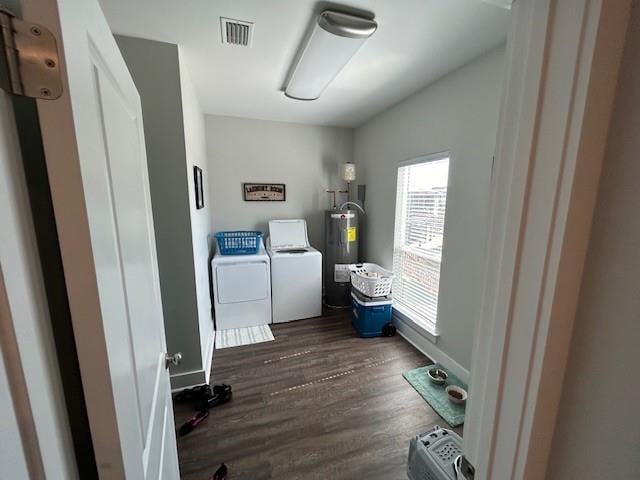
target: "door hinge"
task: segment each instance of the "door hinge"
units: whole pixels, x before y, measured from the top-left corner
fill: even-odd
[[[0,7],[0,25],[1,29],[0,42],[0,87],[11,94],[41,99],[58,99],[62,93],[62,83],[59,66],[59,59],[55,37],[50,31],[40,25],[23,21],[7,9]]]

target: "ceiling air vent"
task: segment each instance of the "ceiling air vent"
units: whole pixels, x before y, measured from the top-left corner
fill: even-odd
[[[221,21],[222,39],[222,43],[225,44],[236,45],[246,47],[251,47],[253,34],[253,23],[249,22],[220,17]]]

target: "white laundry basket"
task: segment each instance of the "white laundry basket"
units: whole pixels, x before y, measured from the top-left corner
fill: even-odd
[[[351,281],[352,286],[361,293],[369,297],[380,297],[389,295],[391,291],[392,283],[395,276],[392,272],[372,263],[364,263],[360,264],[353,264],[349,265]]]

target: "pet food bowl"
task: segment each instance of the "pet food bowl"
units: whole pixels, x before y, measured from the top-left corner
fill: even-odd
[[[444,384],[448,377],[448,374],[443,369],[435,367],[428,370],[428,375],[430,379],[433,383],[441,385]]]
[[[450,401],[456,404],[465,404],[467,399],[467,391],[461,387],[454,385],[448,385],[445,390],[447,394]]]

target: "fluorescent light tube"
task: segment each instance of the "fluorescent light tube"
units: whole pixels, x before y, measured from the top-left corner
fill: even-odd
[[[343,13],[328,10],[322,12],[318,17],[306,44],[299,54],[296,64],[290,75],[284,91],[287,97],[300,100],[316,100],[324,90],[353,56],[367,39],[376,31],[378,25],[375,21]]]

